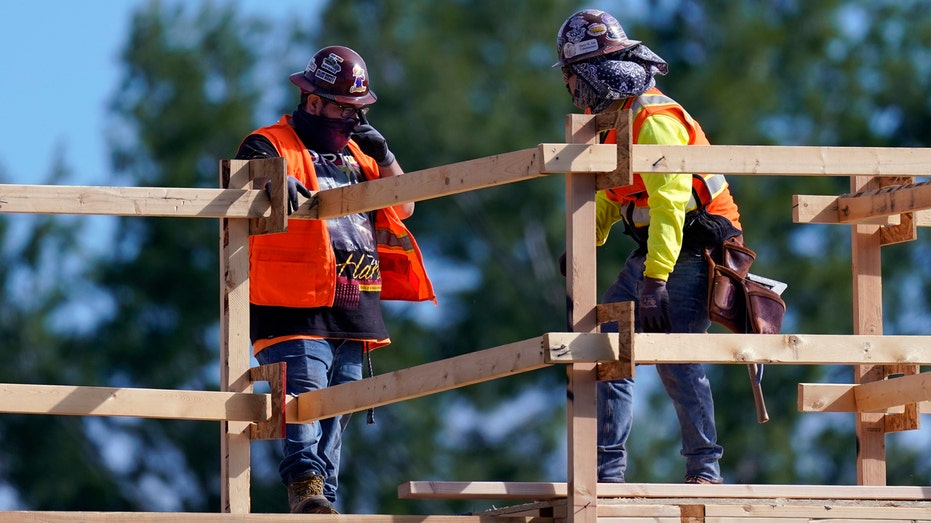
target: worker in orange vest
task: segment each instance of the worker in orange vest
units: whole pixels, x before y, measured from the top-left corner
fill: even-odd
[[[286,393],[294,395],[361,379],[364,357],[373,349],[390,343],[381,308],[380,300],[436,301],[417,243],[401,222],[414,212],[413,202],[382,209],[323,220],[289,220],[287,233],[250,236],[250,329],[254,355],[260,364],[287,362]],[[369,87],[368,71],[363,59],[350,48],[331,45],[316,52],[303,70],[290,75],[290,81],[300,88],[299,107],[272,125],[255,130],[243,140],[236,157],[240,159],[279,157],[286,158],[289,214],[300,205],[298,196],[311,197],[313,191],[337,188],[370,180],[404,174],[383,136],[364,117],[377,98]],[[345,415],[306,424],[288,424],[279,471],[288,492],[290,513],[335,513],[342,434],[349,417]]]

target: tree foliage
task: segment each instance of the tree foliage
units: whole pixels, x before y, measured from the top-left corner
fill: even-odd
[[[113,180],[137,186],[217,187],[217,160],[231,157],[243,136],[294,108],[298,93],[285,79],[323,45],[348,45],[364,56],[378,101],[369,115],[408,172],[564,140],[564,115],[575,111],[555,68],[555,31],[579,2],[460,0],[454,2],[347,0],[281,20],[241,15],[233,4],[148,2],[136,10],[121,58],[124,72],[111,104]],[[632,1],[613,10],[630,36],[643,41],[671,64],[659,86],[689,109],[715,144],[754,144],[927,147],[931,129],[929,8],[925,2],[782,1],[766,3],[721,0]],[[71,237],[76,221],[37,218],[15,234],[12,220],[0,219],[0,291],[9,304],[0,313],[1,350],[7,355],[3,381],[209,390],[218,388],[218,232],[215,220],[118,219],[108,253],[89,262]],[[423,249],[439,295],[439,304],[388,304],[393,345],[372,354],[378,374],[565,329],[565,284],[554,263],[564,248],[564,182],[560,175],[420,202],[409,224]],[[339,505],[344,513],[468,513],[488,506],[483,503],[397,500],[396,486],[407,480],[561,481],[565,479],[565,370],[556,367],[379,408],[372,426],[357,414],[346,433]],[[219,432],[215,423],[105,418],[62,418],[0,416],[5,445],[0,466],[22,507],[31,509],[215,511],[219,505]],[[764,383],[772,421],[758,426],[743,366],[710,366],[728,483],[855,483],[853,417],[846,414],[798,415],[795,395],[798,382],[852,382],[850,367],[768,366]],[[730,177],[750,245],[759,255],[753,271],[788,282],[786,332],[844,334],[852,332],[849,228],[792,223],[792,195],[846,193],[848,180],[828,177]],[[651,368],[638,368],[637,413],[630,443],[632,481],[680,482],[683,471],[676,420]],[[884,248],[885,332],[923,335],[929,308],[927,249],[921,241]],[[277,476],[278,442],[253,443],[252,511],[286,511],[285,494]],[[902,435],[888,436],[890,484],[929,484],[927,460]],[[632,244],[618,230],[598,254],[600,291],[610,282]],[[97,305],[91,329],[57,329],[47,318],[66,319],[90,295]],[[55,281],[55,274],[70,274],[90,284]]]

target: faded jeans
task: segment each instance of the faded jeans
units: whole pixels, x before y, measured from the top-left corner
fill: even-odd
[[[713,481],[721,481],[719,461],[723,454],[723,448],[717,444],[713,400],[709,381],[700,364],[656,364],[656,369],[668,396],[672,399],[680,426],[682,445],[681,453],[686,459],[686,476],[698,476]],[[633,379],[598,382],[598,479],[602,482],[624,482],[627,462],[626,442],[630,433],[633,414]],[[667,283],[671,329],[673,333],[705,333],[710,325],[707,307],[707,267],[700,250],[683,248]],[[616,281],[603,296],[603,303],[637,301],[643,281],[645,252],[637,250],[630,254]],[[605,323],[602,332],[617,332],[617,323]],[[636,329],[640,333],[639,310],[636,315]]]
[[[286,394],[294,395],[361,379],[364,344],[360,341],[337,339],[321,339],[305,340],[300,339],[286,341],[264,348],[255,357],[261,365],[286,361]],[[351,415],[344,415],[305,424],[287,424],[285,438],[282,444],[284,456],[279,468],[280,475],[285,486],[295,480],[314,474],[325,477],[324,494],[331,502],[336,502],[341,444],[341,435]]]

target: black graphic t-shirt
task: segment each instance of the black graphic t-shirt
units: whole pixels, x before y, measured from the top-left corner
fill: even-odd
[[[384,339],[388,337],[381,310],[380,297],[382,283],[374,234],[375,211],[325,219],[336,261],[336,297],[332,307],[307,308],[276,307],[251,305],[251,336],[253,341],[281,336],[302,334],[338,338],[365,339]],[[310,150],[321,191],[357,183],[366,179],[354,157],[344,148],[343,152],[322,154]],[[237,159],[277,156],[277,151],[262,136],[252,135],[242,143]]]

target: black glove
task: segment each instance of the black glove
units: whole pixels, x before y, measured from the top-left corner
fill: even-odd
[[[645,277],[639,298],[639,305],[640,321],[643,332],[652,333],[666,333],[670,331],[669,308],[669,299],[666,287],[666,282],[655,278]]]
[[[307,198],[311,198],[312,194],[310,190],[305,187],[302,183],[293,176],[289,175],[287,178],[288,212],[289,216],[299,205],[297,195],[300,194]],[[265,192],[271,200],[271,180],[268,180],[265,186]]]
[[[567,269],[566,265],[567,261],[567,255],[565,251],[559,256],[558,263],[560,274],[564,277],[566,277]]]
[[[389,165],[395,161],[395,156],[389,149],[387,145],[386,140],[382,134],[372,126],[365,121],[361,121],[360,124],[355,127],[351,136],[360,148],[362,152],[376,160],[377,164],[384,167]]]

